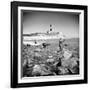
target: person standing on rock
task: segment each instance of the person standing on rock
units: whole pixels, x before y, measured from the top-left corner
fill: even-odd
[[[62,47],[63,49],[62,45],[64,41],[64,39],[60,38],[59,41],[59,50],[62,51]]]

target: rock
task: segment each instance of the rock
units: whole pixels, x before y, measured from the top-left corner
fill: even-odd
[[[69,73],[68,69],[63,67],[58,67],[59,72],[57,73],[60,75],[64,74],[64,75]]]
[[[39,65],[35,65],[33,68],[32,74],[33,76],[37,76],[40,75],[38,76],[42,75],[44,76],[45,75],[50,75],[51,73],[51,71],[44,65],[46,64],[43,64]]]
[[[28,64],[30,64],[32,63],[32,60],[29,58],[28,60],[27,58]]]
[[[45,69],[47,68],[43,68],[41,74],[42,75],[50,75],[52,73],[48,70]]]
[[[54,57],[50,55],[49,57],[48,55],[48,58],[52,58]]]
[[[53,63],[54,61],[54,59],[47,59],[47,62]]]
[[[71,74],[79,74],[79,67],[75,67],[73,68],[68,69],[73,73]]]
[[[70,63],[71,61],[70,66],[72,68],[73,68],[77,66],[78,66],[77,60],[78,61],[80,59],[76,58],[74,58],[74,57],[70,59]]]
[[[50,55],[49,57],[48,55],[48,59],[46,61],[51,63],[55,61],[53,58],[54,57]]]
[[[38,48],[33,51],[35,52],[40,52],[41,50],[42,49]]]
[[[63,52],[61,51],[60,50],[57,54],[58,58],[62,58],[63,56]]]
[[[33,75],[35,76],[40,75],[41,71],[41,66],[39,65],[34,65],[33,69],[32,74]]]
[[[63,55],[65,60],[67,60],[72,56],[72,52],[67,49],[64,48],[63,51]]]
[[[27,64],[27,60],[25,58],[22,65],[25,66]]]
[[[41,55],[37,52],[35,52],[35,56],[37,57],[41,57]]]
[[[77,62],[77,58],[71,58],[67,60],[62,60],[62,66],[67,67],[73,68],[74,67],[77,65],[78,65]]]
[[[50,67],[46,66],[48,65],[42,64],[41,63],[41,68],[42,66],[41,70],[42,68],[41,75],[51,75],[53,73],[50,71]]]
[[[63,60],[62,62],[62,66],[69,69],[71,73],[79,73],[79,63],[78,58],[72,57],[74,58],[71,58],[67,60]]]

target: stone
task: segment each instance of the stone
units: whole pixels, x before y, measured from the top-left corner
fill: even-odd
[[[67,60],[72,56],[72,52],[67,49],[64,48],[63,51],[63,55],[65,60]]]
[[[54,59],[47,59],[47,62],[52,62],[50,63],[54,62]]]
[[[63,67],[58,67],[59,73],[57,73],[61,75],[64,74],[68,74],[69,72],[67,68]]]
[[[35,52],[40,52],[41,50],[42,49],[38,48],[33,51]]]
[[[36,76],[39,75],[40,75],[41,71],[41,66],[39,65],[34,65],[33,68],[32,75]]]
[[[33,76],[44,75],[50,75],[51,73],[51,71],[49,69],[45,68],[47,67],[43,64],[39,65],[35,65],[33,68],[32,74]]]
[[[37,57],[41,57],[41,55],[39,53],[35,52],[35,56]]]
[[[70,60],[71,64],[70,62],[70,67],[73,68],[78,65],[77,61],[80,59],[76,58],[72,57],[74,58],[71,58]]]
[[[78,65],[77,60],[78,62],[78,58],[73,58],[75,57],[71,58],[67,60],[62,60],[62,65],[63,67],[67,67],[72,68]]]

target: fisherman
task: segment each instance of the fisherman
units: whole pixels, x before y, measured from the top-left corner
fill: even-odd
[[[62,47],[63,49],[62,45],[64,41],[64,39],[60,38],[59,41],[59,50],[62,51]]]

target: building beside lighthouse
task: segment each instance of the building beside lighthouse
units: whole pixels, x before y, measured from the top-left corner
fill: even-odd
[[[61,39],[59,38],[64,39],[64,34],[63,36],[62,32],[57,32],[53,31],[51,23],[50,25],[50,29],[44,33],[39,33],[25,34],[23,36],[23,44],[27,45],[25,44],[35,45],[39,45],[46,42],[47,40],[54,39]]]

